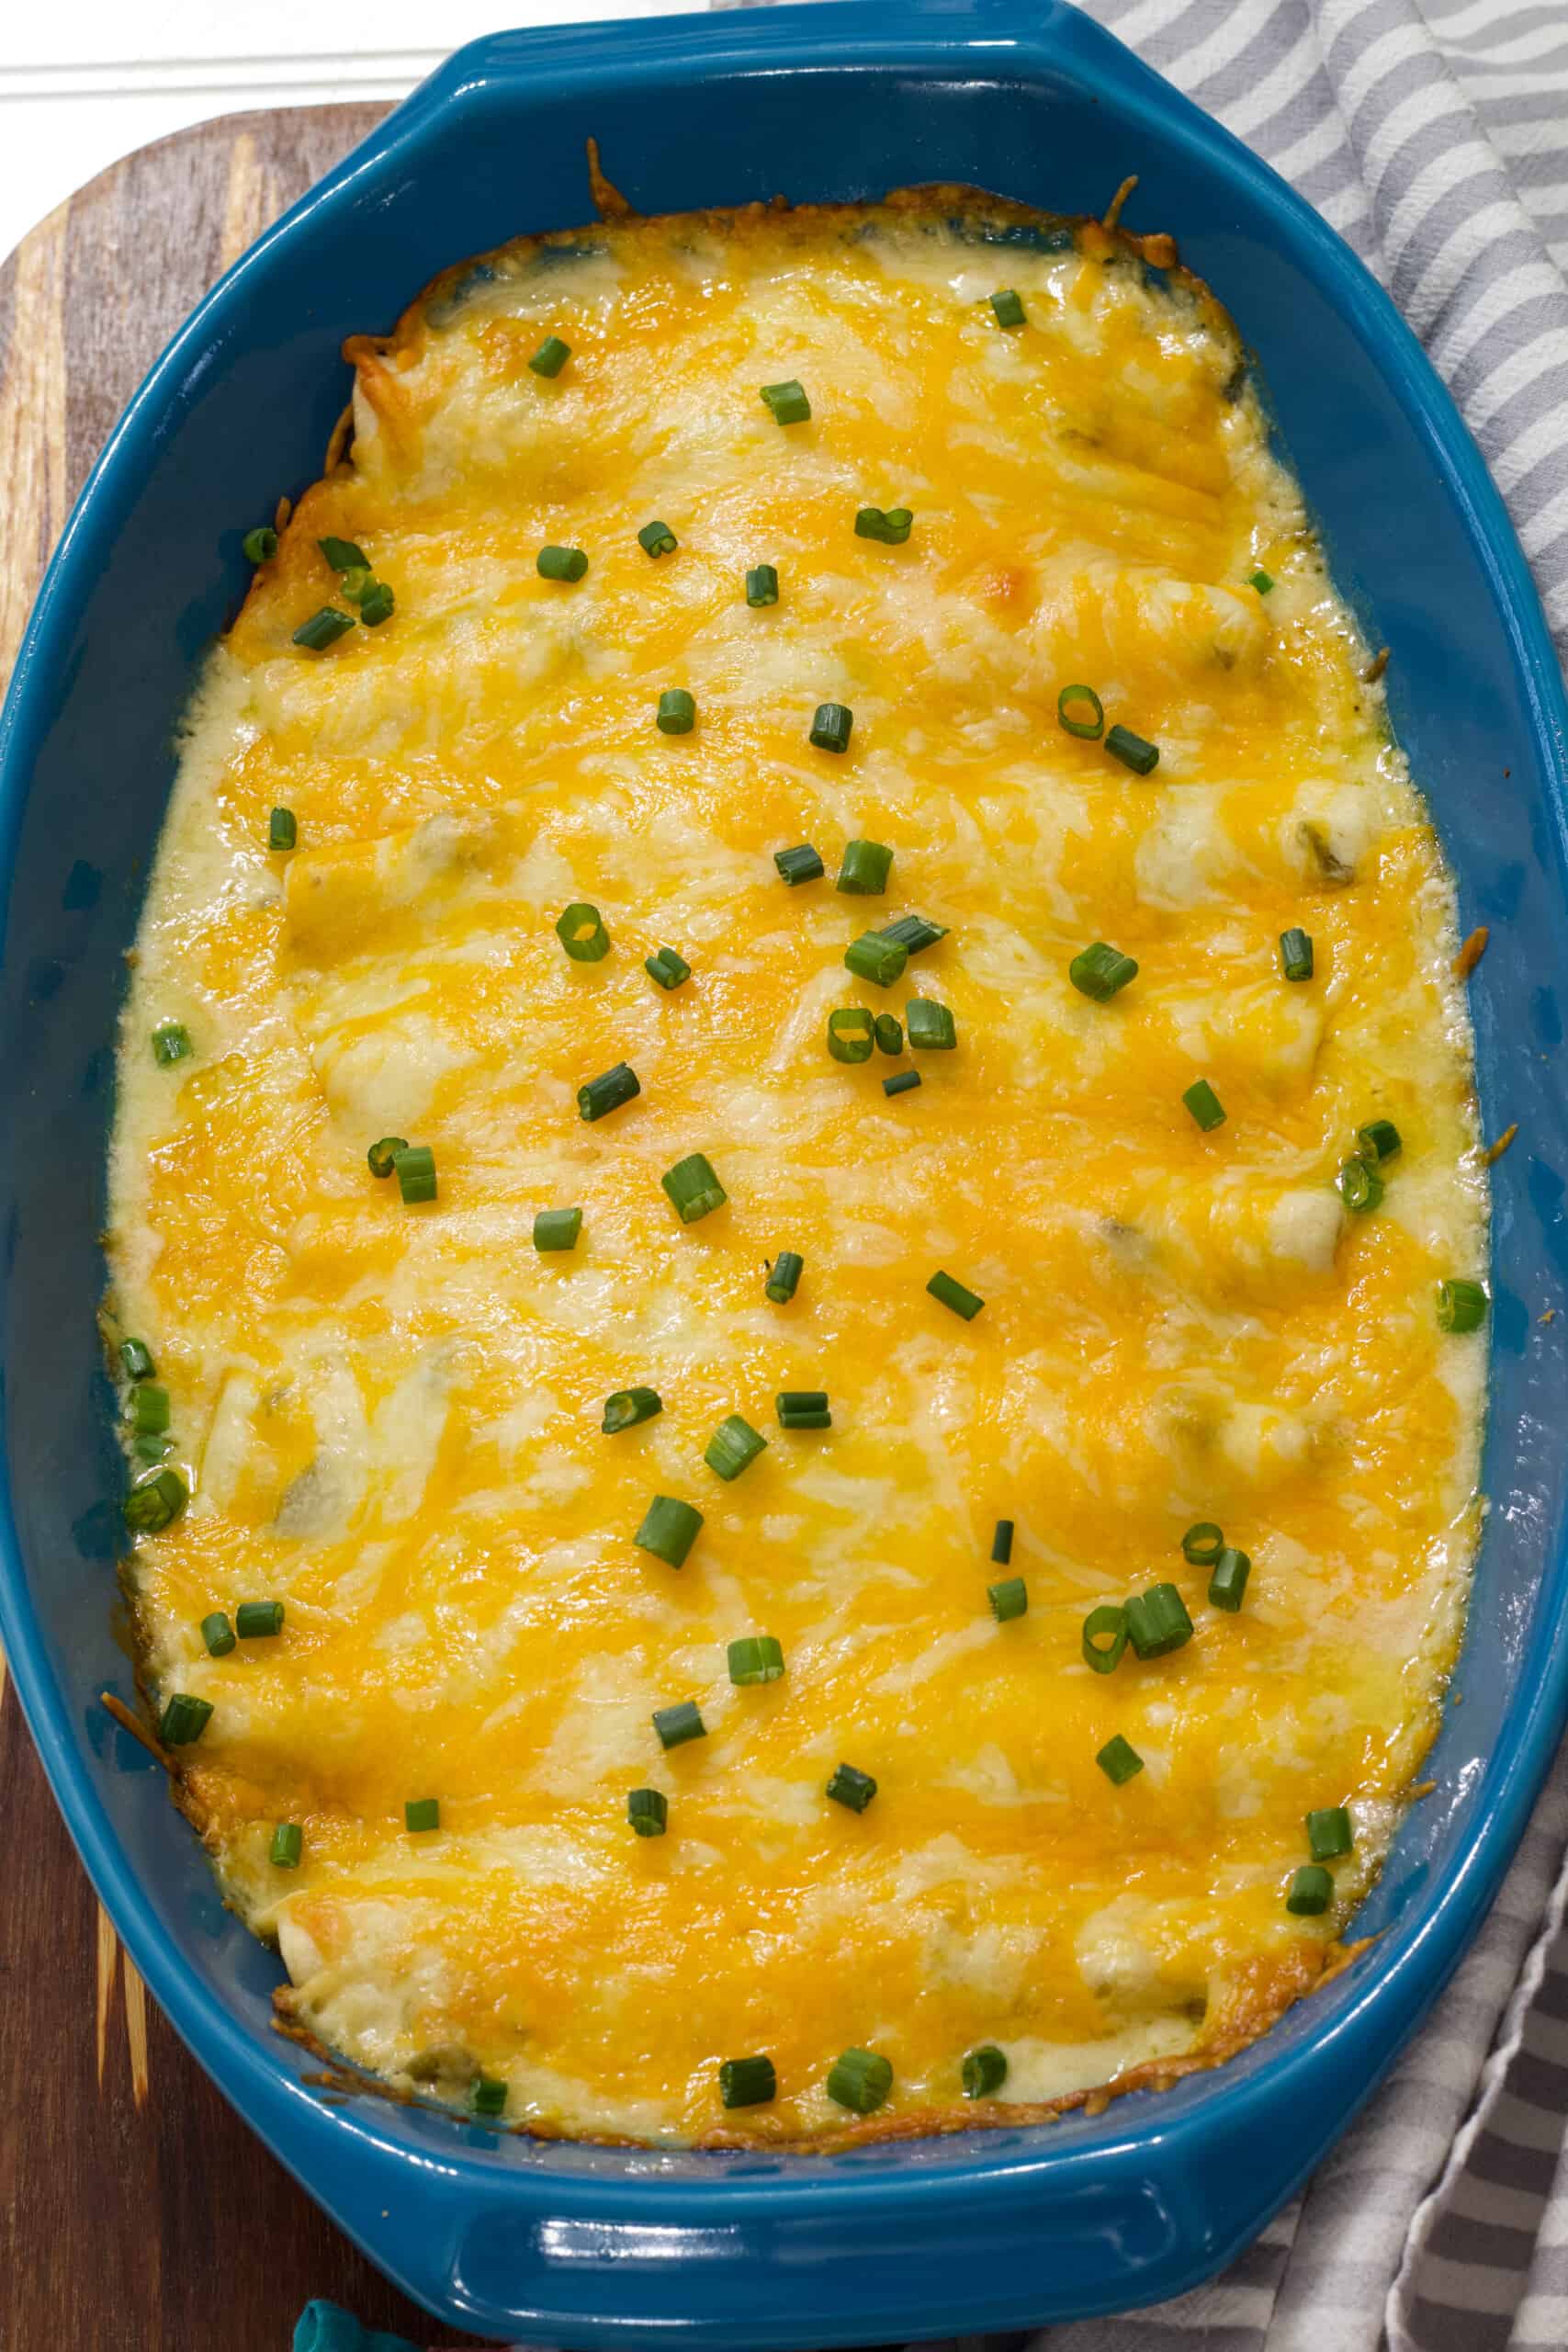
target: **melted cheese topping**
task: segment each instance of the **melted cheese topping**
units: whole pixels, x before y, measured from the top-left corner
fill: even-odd
[[[209,670],[151,888],[125,1028],[114,1175],[114,1315],[154,1348],[191,1505],[134,1563],[148,1685],[212,1703],[181,1782],[232,1902],[283,1951],[292,2017],[366,2067],[459,2101],[479,2070],[507,2084],[508,2117],[552,2132],[809,2140],[846,2122],[824,2079],[848,2044],[893,2061],[884,2128],[969,2120],[1223,2055],[1314,1980],[1379,1861],[1433,1730],[1471,1552],[1484,1340],[1438,1330],[1434,1283],[1483,1268],[1484,1202],[1445,873],[1365,660],[1213,300],[1106,232],[1045,231],[1009,207],[923,201],[632,223],[515,246],[447,279],[356,360],[353,452],[303,499]],[[914,993],[952,1007],[959,1041],[900,1099],[825,1051],[831,1008],[903,1012]],[[1091,1673],[1080,1650],[1085,1614],[1169,1578],[1196,1626],[1179,1652]],[[353,539],[397,594],[394,616],[312,653],[293,634],[338,588],[318,539]],[[1348,1804],[1358,1837],[1325,1918],[1286,1913],[1308,1808]],[[1082,679],[1161,755],[1146,781],[1057,726],[1057,689]],[[910,910],[949,927],[886,993],[845,971],[848,942]],[[1382,1115],[1404,1136],[1380,1209],[1347,1217],[1334,1181],[1361,1124]],[[1254,1564],[1240,1613],[1213,1610],[1179,1536],[1212,1518]],[[434,1148],[439,1198],[411,1208],[365,1162],[385,1133]],[[702,1533],[679,1573],[631,1542],[656,1492],[698,1506]],[[1104,1005],[1068,984],[1070,958],[1096,938],[1137,957],[1137,979]],[[994,1521],[1013,1518],[1028,1614],[998,1623],[986,1597]],[[209,1657],[200,1620],[280,1596],[283,1634]],[[729,1204],[683,1227],[659,1179],[700,1150]],[[766,2050],[778,2100],[725,2116],[716,2062]],[[839,896],[831,878],[852,836],[893,849],[885,899]],[[575,1089],[624,1058],[642,1092],[603,1122],[579,1120]],[[783,1680],[733,1687],[726,1644],[764,1631],[783,1644]],[[702,1457],[731,1411],[769,1440],[733,1485]],[[553,924],[575,899],[604,910],[608,958],[568,961]],[[1000,2100],[964,2106],[959,2061],[984,2041],[1010,2060]],[[660,1392],[660,1418],[606,1438],[602,1400],[634,1384]],[[775,1392],[828,1389],[830,1432],[781,1430]],[[663,1753],[651,1712],[691,1699],[707,1736]],[[914,510],[907,546],[856,537],[862,504]],[[536,1253],[536,1212],[581,1206],[575,1250]],[[1283,981],[1276,935],[1301,924],[1316,942],[1313,981]],[[772,853],[817,843],[829,878],[785,888]],[[879,1783],[863,1815],[824,1798],[841,1759]],[[846,756],[808,742],[822,701],[853,707]],[[941,1266],[985,1298],[965,1324],[925,1290]],[[811,421],[780,427],[758,388],[803,381]],[[792,1304],[764,1298],[765,1265],[782,1249],[806,1261]],[[665,1792],[669,1834],[632,1835],[627,1793]],[[657,731],[656,698],[674,685],[695,696],[692,733]],[[580,583],[537,575],[546,543],[588,552]],[[1180,1097],[1204,1076],[1228,1115],[1201,1133]],[[149,1030],[185,1022],[193,1056],[156,1066]],[[667,942],[694,969],[668,994],[643,969]],[[1121,1786],[1095,1760],[1116,1734],[1145,1761]],[[750,609],[743,574],[775,564],[780,602]],[[268,1861],[277,1822],[303,1828],[298,1870]],[[295,854],[265,848],[275,805],[297,813]],[[526,365],[547,333],[571,345],[554,379]],[[440,1829],[408,1835],[404,1803],[434,1794]],[[987,297],[1017,288],[1028,323],[1003,332]],[[657,516],[680,548],[651,562],[635,534]]]

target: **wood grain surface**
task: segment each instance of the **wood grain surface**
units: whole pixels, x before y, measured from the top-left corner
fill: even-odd
[[[320,2294],[423,2346],[432,2327],[336,2231],[237,2119],[152,2005],[78,1865],[0,1661],[0,1771],[6,1830],[0,1867],[0,2346],[6,2352],[287,2352],[299,2306]],[[178,134],[126,158],[44,220],[0,271],[0,474],[6,498],[0,535],[0,679],[7,678],[44,566],[87,469],[135,386],[202,293],[261,231],[383,117],[386,106],[366,103],[233,116]]]

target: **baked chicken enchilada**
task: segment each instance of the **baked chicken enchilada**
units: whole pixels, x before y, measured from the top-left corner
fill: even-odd
[[[121,1042],[106,1323],[124,1410],[138,1656],[175,1787],[236,1909],[282,1952],[288,2024],[400,2092],[548,2134],[803,2146],[1040,2115],[1224,2059],[1346,1958],[1339,1932],[1379,1867],[1437,1724],[1479,1524],[1486,1201],[1450,881],[1357,623],[1337,595],[1227,318],[1161,240],[943,188],[867,205],[635,219],[519,242],[437,279],[388,336],[353,342],[354,410],[321,481],[245,537],[254,582],[195,700],[139,938]]]

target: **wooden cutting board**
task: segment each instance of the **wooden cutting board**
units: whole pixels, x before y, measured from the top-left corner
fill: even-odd
[[[426,2344],[432,2327],[339,2233],[237,2119],[148,1998],[72,1850],[0,1659],[0,1787],[6,1832],[0,1851],[0,2346],[26,2352],[288,2352],[295,2316],[312,2295],[335,2299],[369,2324]],[[385,116],[383,104],[358,104],[233,115],[172,136],[119,162],[39,224],[0,272],[0,479],[7,492],[0,548],[0,683],[8,677],[42,571],[88,469],[134,388],[199,297],[260,232]]]

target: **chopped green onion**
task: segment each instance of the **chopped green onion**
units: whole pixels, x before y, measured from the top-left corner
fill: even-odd
[[[1014,289],[1007,288],[993,292],[989,299],[998,324],[1002,328],[1010,330],[1020,328],[1025,323],[1025,314],[1021,299]]]
[[[552,335],[547,338],[527,363],[532,371],[542,377],[552,378],[558,377],[570,354],[570,346],[558,337]]]
[[[1015,1521],[1004,1519],[997,1521],[993,1538],[990,1555],[993,1564],[1005,1566],[1010,1564],[1015,1531]]]
[[[152,1034],[152,1046],[155,1062],[163,1066],[171,1066],[192,1054],[193,1046],[188,1032],[182,1023],[172,1023],[162,1025]]]
[[[1253,585],[1259,594],[1266,594],[1271,592],[1275,584],[1273,578],[1260,566],[1248,575],[1249,584]]]
[[[254,566],[268,560],[276,555],[279,537],[274,527],[263,526],[254,528],[245,534],[242,542],[243,553]]]
[[[1118,1734],[1098,1752],[1095,1759],[1100,1768],[1115,1785],[1122,1785],[1144,1770],[1144,1759],[1124,1737]]]
[[[153,1464],[164,1460],[172,1448],[173,1440],[166,1435],[140,1433],[131,1438],[131,1452],[140,1463]]]
[[[721,2103],[727,2109],[769,2103],[776,2097],[776,2080],[773,2064],[765,2053],[721,2062],[717,2070]]]
[[[1437,1286],[1437,1318],[1440,1329],[1447,1332],[1462,1334],[1473,1331],[1485,1321],[1488,1306],[1487,1294],[1482,1284],[1461,1277],[1440,1281]]]
[[[798,379],[787,379],[781,382],[761,387],[760,396],[780,425],[786,425],[808,420],[811,414],[810,401]]]
[[[948,1007],[935,1001],[914,998],[908,1002],[907,1011],[909,1046],[913,1051],[953,1050],[956,1045],[955,1016]]]
[[[718,1426],[703,1454],[705,1464],[725,1481],[731,1481],[740,1475],[765,1449],[768,1441],[740,1416],[732,1413]]]
[[[269,1860],[274,1867],[291,1870],[299,1866],[302,1853],[303,1833],[300,1825],[290,1823],[280,1823],[275,1826],[269,1850]]]
[[[402,1202],[406,1206],[435,1201],[438,1189],[434,1156],[432,1148],[410,1146],[394,1153],[393,1163]]]
[[[570,1251],[575,1249],[581,1229],[582,1211],[578,1207],[560,1209],[542,1210],[536,1213],[533,1227],[533,1240],[536,1250],[541,1252]]]
[[[878,1013],[874,1020],[874,1034],[877,1048],[886,1055],[893,1057],[903,1052],[904,1034],[902,1026],[894,1015],[887,1013]]]
[[[286,808],[274,808],[269,815],[268,849],[275,852],[290,852],[296,848],[298,836],[297,820],[293,812]]]
[[[916,1069],[902,1071],[884,1079],[882,1084],[885,1096],[895,1097],[919,1088],[922,1085],[921,1074]]]
[[[598,909],[589,902],[575,902],[566,908],[554,925],[558,939],[570,960],[592,963],[601,960],[609,953],[612,943]]]
[[[845,951],[844,965],[855,975],[883,987],[890,987],[901,977],[908,960],[908,952],[902,944],[890,941],[880,933],[869,932],[860,935]]]
[[[877,1783],[874,1777],[849,1764],[840,1762],[835,1769],[824,1791],[828,1797],[859,1814],[863,1813],[876,1794]]]
[[[892,848],[869,840],[856,839],[846,842],[835,887],[838,891],[853,895],[882,895],[885,891],[894,855]]]
[[[1211,1132],[1225,1122],[1226,1114],[1215,1091],[1207,1080],[1197,1080],[1182,1092],[1182,1101],[1198,1126],[1204,1132]]]
[[[655,1495],[632,1541],[673,1568],[682,1568],[704,1523],[704,1514],[684,1501],[660,1495]]]
[[[164,1744],[170,1747],[192,1744],[200,1738],[213,1713],[212,1703],[191,1693],[172,1694],[164,1706],[159,1722],[159,1736]]]
[[[1220,1553],[1213,1566],[1207,1595],[1212,1606],[1235,1613],[1241,1607],[1251,1567],[1249,1555],[1236,1548],[1226,1545]]]
[[[777,871],[785,883],[792,886],[821,877],[825,871],[824,864],[818,853],[807,843],[773,853],[773,860]]]
[[[1112,1672],[1119,1665],[1128,1642],[1126,1610],[1122,1607],[1101,1603],[1089,1612],[1084,1622],[1081,1637],[1082,1653],[1086,1663],[1097,1673],[1103,1675]]]
[[[1219,1558],[1224,1548],[1223,1530],[1214,1522],[1197,1522],[1189,1528],[1181,1539],[1181,1549],[1189,1563],[1197,1566],[1213,1566]]]
[[[782,1646],[776,1637],[766,1634],[740,1637],[728,1643],[727,1655],[729,1679],[739,1688],[770,1683],[783,1678],[785,1670]]]
[[[885,511],[867,506],[857,510],[854,525],[855,535],[889,545],[903,545],[908,540],[913,519],[912,511],[901,507]]]
[[[1128,1600],[1124,1607],[1128,1636],[1138,1657],[1145,1659],[1162,1657],[1185,1645],[1191,1637],[1194,1627],[1179,1590],[1167,1581]]]
[[[664,1750],[706,1736],[706,1729],[696,1702],[685,1702],[653,1712],[652,1722]]]
[[[1311,1856],[1314,1861],[1321,1862],[1351,1853],[1353,1844],[1352,1826],[1348,1811],[1345,1807],[1332,1807],[1309,1811],[1304,1818]]]
[[[1105,722],[1102,702],[1093,688],[1081,682],[1065,685],[1059,692],[1057,699],[1058,723],[1068,734],[1084,741],[1098,741],[1103,736]]]
[[[675,534],[661,521],[655,520],[642,526],[637,533],[638,543],[651,559],[657,559],[676,549],[678,543]]]
[[[643,1838],[667,1834],[668,1804],[664,1793],[649,1787],[629,1792],[627,1799],[627,1818],[636,1834]]]
[[[323,650],[355,626],[354,616],[329,605],[321,608],[294,632],[292,642],[313,651]]]
[[[828,1394],[824,1391],[777,1392],[775,1402],[778,1424],[784,1429],[824,1429],[831,1426],[831,1416]]]
[[[891,2062],[882,2054],[852,2047],[843,2052],[829,2072],[826,2086],[829,2096],[836,2102],[861,2115],[868,2115],[879,2109],[888,2097],[894,2078]]]
[[[785,1250],[779,1253],[773,1262],[765,1286],[765,1296],[774,1304],[787,1304],[795,1295],[803,1268],[803,1259],[800,1253]]]
[[[362,608],[364,599],[375,585],[374,576],[367,565],[344,569],[340,582],[340,591],[345,601]]]
[[[1336,1180],[1337,1185],[1347,1208],[1354,1214],[1364,1214],[1376,1208],[1383,1198],[1385,1188],[1381,1175],[1359,1156],[1348,1159],[1342,1166]]]
[[[1104,736],[1104,749],[1130,770],[1145,776],[1157,765],[1160,754],[1157,747],[1122,725],[1112,725]]]
[[[1374,1166],[1399,1155],[1402,1149],[1402,1139],[1396,1127],[1387,1119],[1377,1119],[1359,1128],[1357,1136],[1359,1156]]]
[[[661,945],[654,955],[645,959],[645,970],[666,991],[673,990],[690,978],[692,967],[675,949]]]
[[[144,1342],[136,1338],[127,1337],[120,1341],[119,1351],[122,1364],[129,1380],[139,1382],[152,1377],[155,1371],[153,1357]]]
[[[374,581],[359,601],[359,613],[362,623],[368,628],[379,627],[393,612],[395,605],[394,591],[383,582]]]
[[[434,1797],[405,1801],[405,1830],[411,1834],[419,1834],[435,1830],[440,1826],[440,1799]]]
[[[683,735],[693,730],[695,716],[694,699],[689,691],[684,689],[671,689],[660,692],[656,713],[656,724],[660,731],[669,735]]]
[[[728,1196],[706,1157],[699,1151],[682,1159],[661,1176],[661,1185],[685,1224],[696,1221],[725,1204]]]
[[[929,1294],[967,1321],[972,1321],[981,1310],[985,1301],[944,1272],[940,1270],[927,1282],[926,1289]]]
[[[909,915],[882,928],[879,935],[890,943],[903,946],[908,955],[913,955],[936,943],[947,935],[947,927],[933,923],[919,915]]]
[[[536,569],[540,577],[550,581],[574,582],[584,577],[590,565],[586,552],[580,548],[547,545],[540,549],[536,559]]]
[[[755,609],[777,605],[779,598],[778,575],[775,567],[770,564],[762,564],[750,569],[746,572],[745,592],[747,604]]]
[[[809,741],[814,746],[837,753],[847,752],[854,721],[852,712],[848,707],[836,703],[825,703],[817,707],[809,732]]]
[[[220,1611],[205,1616],[200,1624],[200,1633],[208,1653],[214,1657],[225,1656],[233,1650],[236,1645],[236,1635],[227,1615]]]
[[[1014,1577],[988,1586],[987,1593],[993,1613],[998,1623],[1004,1623],[1025,1614],[1028,1605],[1026,1582],[1023,1578]]]
[[[606,1398],[603,1410],[602,1430],[604,1434],[615,1434],[650,1419],[662,1410],[662,1402],[657,1391],[648,1386],[637,1386],[612,1394]]]
[[[469,2089],[469,2104],[471,2111],[478,2116],[496,2116],[504,2112],[508,2097],[508,2085],[503,2081],[481,2074],[474,2078]]]
[[[281,1599],[241,1603],[235,1611],[234,1623],[237,1636],[240,1640],[276,1637],[281,1634],[285,1620],[285,1603]]]
[[[1331,1874],[1320,1864],[1304,1865],[1294,1873],[1285,1898],[1285,1906],[1288,1912],[1300,1916],[1317,1916],[1326,1911],[1333,1898],[1334,1883]]]
[[[828,1049],[833,1058],[844,1064],[861,1064],[870,1059],[874,1049],[875,1026],[874,1017],[866,1009],[859,1007],[842,1007],[829,1012],[827,1023]]]
[[[378,1179],[385,1179],[392,1176],[398,1154],[410,1148],[406,1139],[393,1136],[384,1136],[368,1148],[367,1158],[370,1172]]]
[[[369,559],[357,544],[337,537],[328,536],[318,539],[319,549],[332,569],[342,573],[369,570]]]
[[[962,2063],[962,2080],[964,2096],[971,2099],[987,2098],[1000,2088],[1008,2075],[1008,2061],[1004,2052],[995,2045],[982,2045],[966,2053]]]
[[[586,1123],[592,1123],[628,1102],[640,1093],[640,1083],[628,1063],[621,1062],[578,1089],[577,1101],[581,1118]]]
[[[143,1435],[159,1435],[168,1430],[171,1420],[170,1400],[166,1388],[155,1384],[142,1384],[134,1387],[130,1399],[130,1422],[134,1432]]]
[[[121,1511],[129,1529],[137,1533],[159,1533],[176,1520],[188,1503],[188,1491],[181,1476],[174,1469],[165,1467],[137,1480],[121,1503]]]
[[[1067,973],[1073,987],[1097,1002],[1107,1002],[1136,976],[1139,968],[1137,962],[1104,942],[1095,942],[1071,959]]]
[[[1287,981],[1296,982],[1310,980],[1314,976],[1314,944],[1311,937],[1303,929],[1292,927],[1279,934],[1279,946],[1282,973]]]

